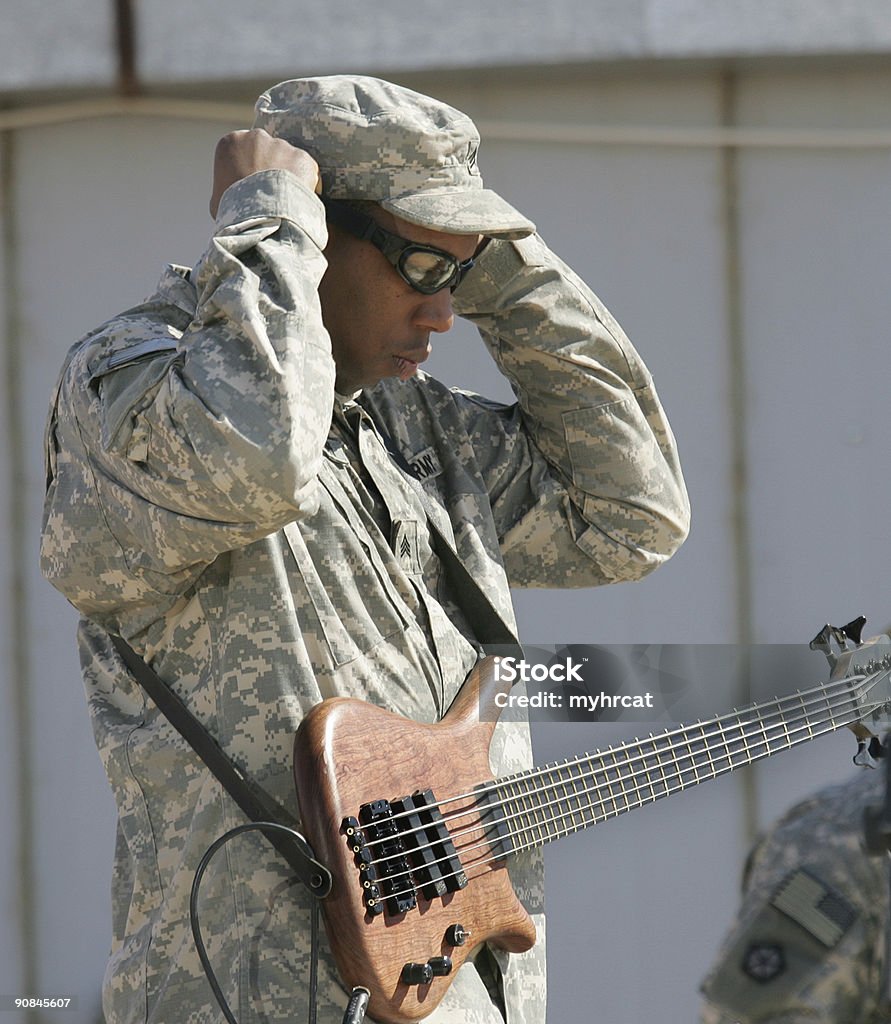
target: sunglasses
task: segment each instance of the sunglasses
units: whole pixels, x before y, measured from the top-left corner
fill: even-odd
[[[452,254],[437,248],[408,240],[383,228],[370,218],[344,202],[323,199],[328,221],[357,238],[371,243],[380,251],[406,283],[422,294],[431,295],[447,287],[454,291],[465,275],[474,266],[474,257],[462,262]]]

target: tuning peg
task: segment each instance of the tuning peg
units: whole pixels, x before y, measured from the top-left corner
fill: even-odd
[[[834,635],[834,628],[827,623],[810,642],[809,646],[811,650],[820,651],[825,655],[829,663],[831,671],[834,668],[838,658],[832,650],[832,639]]]
[[[867,620],[865,616],[861,615],[856,618],[841,628],[841,631],[858,646],[861,644],[862,632]]]
[[[827,623],[810,642],[809,647],[813,650],[822,652],[828,655],[831,653],[831,645],[832,627]]]
[[[881,742],[878,737],[873,736],[867,741],[864,739],[858,739],[858,748],[857,753],[853,758],[854,764],[862,767],[866,767],[874,769],[878,767],[878,759],[884,756],[884,753]]]
[[[840,651],[846,651],[848,647],[848,640],[852,641],[855,647],[859,647],[861,643],[862,631],[866,621],[865,616],[860,616],[840,628],[827,624],[823,627],[809,644],[810,649],[821,652],[826,656],[831,668],[834,669],[838,658],[831,647],[834,640]]]

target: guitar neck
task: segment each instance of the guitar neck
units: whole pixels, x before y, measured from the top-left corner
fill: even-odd
[[[492,781],[479,787],[478,793],[491,849],[499,857],[542,845],[805,742],[863,718],[864,680],[844,679],[691,725],[594,753],[586,754]]]

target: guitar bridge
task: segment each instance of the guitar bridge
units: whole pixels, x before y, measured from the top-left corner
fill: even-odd
[[[416,907],[419,894],[428,901],[464,888],[468,880],[432,791],[428,789],[393,801],[377,800],[362,805],[357,816],[343,819],[342,829],[356,861],[366,909],[374,916],[386,911],[391,915],[403,914]]]

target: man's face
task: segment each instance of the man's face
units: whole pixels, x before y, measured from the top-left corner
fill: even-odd
[[[325,251],[329,266],[319,288],[324,323],[330,335],[336,368],[336,388],[343,395],[374,385],[384,378],[398,377],[406,381],[431,353],[430,334],[448,331],[454,322],[450,291],[447,287],[431,295],[421,294],[404,281],[385,256],[369,242],[358,239],[333,225],[329,229],[329,243]],[[408,240],[433,246],[455,255],[461,262],[472,257],[480,241],[479,236],[451,235],[415,226],[377,207],[369,212],[382,227]]]

